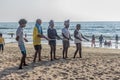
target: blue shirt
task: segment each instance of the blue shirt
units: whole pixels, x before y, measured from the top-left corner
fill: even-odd
[[[52,28],[48,28],[47,32],[48,36],[48,38],[52,39],[56,39],[57,34],[56,29]]]

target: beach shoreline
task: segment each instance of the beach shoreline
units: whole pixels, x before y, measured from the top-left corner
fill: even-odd
[[[104,21],[100,22],[102,21],[94,22],[95,21],[91,22],[87,21],[83,22],[79,21],[77,22],[70,22],[70,25],[69,30],[72,37],[74,40],[74,35],[73,35],[75,28],[76,24],[81,24],[81,30],[80,30],[84,36],[90,40],[91,40],[92,35],[94,34],[95,36],[97,47],[99,47],[99,39],[98,39],[101,34],[102,34],[104,38],[104,42],[106,39],[107,41],[111,41],[112,43],[112,47],[109,48],[114,48],[115,50],[115,36],[117,33],[119,37],[120,33],[120,28],[119,30],[120,23],[117,21],[110,21],[112,22],[106,21]],[[18,23],[16,22],[10,23],[12,22],[7,22],[3,23],[0,23],[0,33],[3,33],[3,37],[4,37],[6,43],[15,42],[16,42],[15,37],[16,31],[18,27]],[[28,22],[28,25],[27,23],[25,30],[24,28],[24,33],[27,34],[27,38],[31,43],[33,42],[32,38],[33,34],[33,27],[35,26],[35,22]],[[55,22],[55,28],[57,31],[58,35],[62,37],[61,30],[63,27],[64,29],[64,23],[62,22]],[[47,31],[49,23],[47,22],[43,22],[42,26],[43,28],[43,32],[46,37],[47,35]],[[89,42],[83,41],[84,45],[83,43],[83,46],[87,46],[89,47],[91,46],[91,42]],[[58,40],[57,43],[60,44],[63,42]],[[118,49],[120,49],[120,42],[119,40]],[[48,42],[44,40],[41,42],[45,43]],[[14,34],[13,37],[9,34],[13,33]],[[72,44],[74,44],[73,40],[71,43]]]
[[[101,48],[105,49],[103,48],[108,49],[120,49],[120,42],[118,42],[117,47],[115,42],[113,42],[111,46],[105,46],[103,42],[102,47],[99,46],[99,42],[94,43],[97,45],[95,47],[91,47],[91,41],[87,42],[88,41],[82,41],[82,47],[96,48]],[[43,39],[42,39],[41,43],[43,44],[41,45],[48,45],[49,47],[49,44],[47,40]],[[57,45],[63,46],[61,45],[63,45],[62,40],[56,40]],[[17,43],[14,38],[14,41],[5,42],[7,43],[5,44],[10,44],[14,43],[17,44]],[[70,46],[76,46],[74,42],[75,41],[70,41]],[[33,44],[32,40],[26,43],[27,44],[33,45],[31,44]]]

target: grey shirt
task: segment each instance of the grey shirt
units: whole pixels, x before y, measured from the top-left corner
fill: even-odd
[[[16,32],[16,36],[19,36],[18,45],[20,45],[24,44],[23,32],[23,28],[19,27],[18,28]]]
[[[67,28],[63,28],[62,31],[62,32],[65,36],[65,37],[63,35],[63,39],[67,39],[64,37],[71,38],[70,37],[70,33],[68,29]]]

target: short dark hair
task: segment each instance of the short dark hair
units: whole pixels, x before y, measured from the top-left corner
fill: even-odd
[[[39,20],[42,21],[41,19],[37,19],[36,22],[37,24]]]
[[[22,24],[26,24],[27,22],[27,20],[25,19],[20,19],[18,23],[21,25]]]
[[[76,27],[81,27],[81,24],[77,24]]]
[[[0,36],[2,36],[2,33],[0,33]]]

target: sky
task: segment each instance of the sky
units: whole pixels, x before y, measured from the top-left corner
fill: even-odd
[[[48,21],[52,19],[55,21],[63,21],[67,19],[70,19],[72,21],[120,21],[120,4],[120,0],[0,0],[0,22],[12,22],[20,20],[18,19],[24,18],[28,20],[29,21],[34,21],[38,18],[42,19],[44,21]]]

